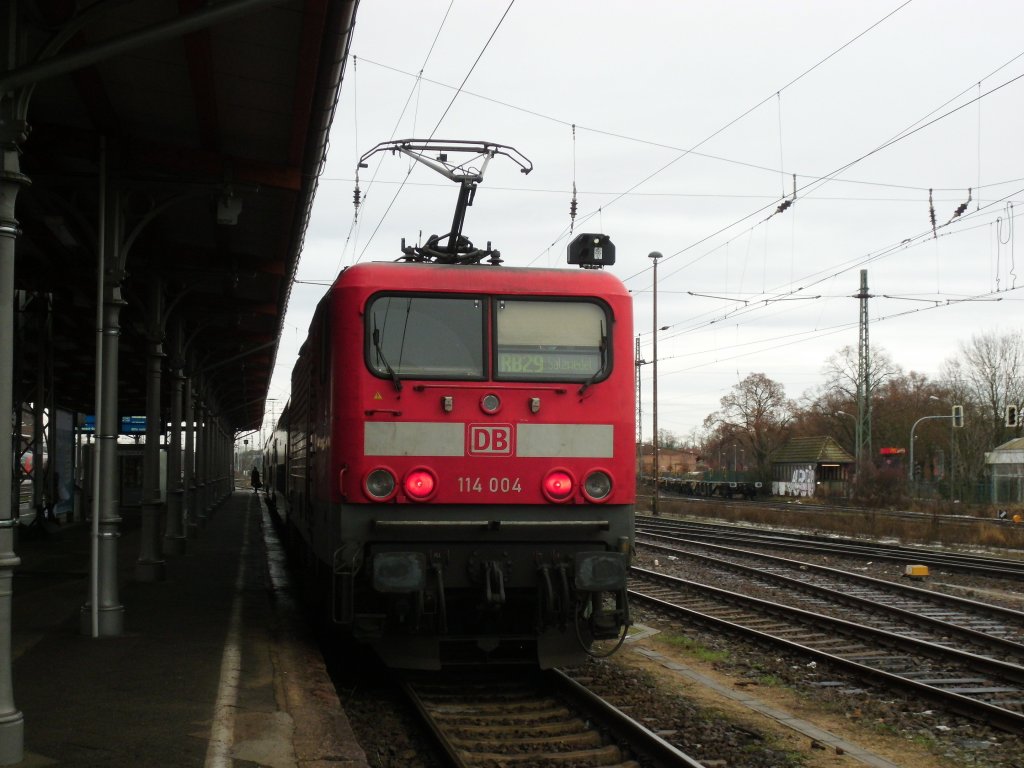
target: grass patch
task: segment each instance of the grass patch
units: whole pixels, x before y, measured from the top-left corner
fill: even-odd
[[[725,662],[729,657],[729,653],[725,651],[710,649],[689,637],[662,633],[654,637],[656,641],[685,652],[702,662],[709,663]]]
[[[927,749],[933,750],[938,746],[938,742],[934,735],[929,732],[923,731],[919,731],[907,736],[908,740],[917,745]]]

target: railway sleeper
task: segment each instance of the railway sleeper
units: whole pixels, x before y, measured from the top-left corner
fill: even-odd
[[[462,748],[471,748],[475,751],[491,749],[514,748],[520,749],[533,748],[546,754],[557,751],[571,751],[583,749],[593,749],[605,746],[598,731],[584,730],[579,732],[554,736],[520,736],[517,729],[495,726],[487,734],[453,735],[450,741],[456,746]],[[460,730],[456,727],[453,731]]]
[[[574,767],[591,766],[595,768],[612,765],[622,765],[623,757],[621,750],[613,744],[590,750],[578,750],[554,753],[544,751],[543,756],[546,765],[564,765]],[[473,751],[471,755],[474,763],[507,766],[521,764],[535,764],[538,758],[538,754],[531,752],[512,754],[504,752],[479,752]],[[627,765],[640,765],[632,762]]]

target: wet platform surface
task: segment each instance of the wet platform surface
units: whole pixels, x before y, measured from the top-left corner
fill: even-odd
[[[140,548],[137,522],[128,513],[117,545],[124,632],[119,636],[94,638],[82,632],[82,611],[88,601],[90,532],[88,522],[21,532],[14,550],[23,562],[15,571],[12,628],[14,704],[24,715],[25,758],[20,766],[145,766],[272,767],[366,766],[365,756],[353,737],[314,640],[288,591],[281,552],[268,517],[254,492],[237,490],[220,504],[180,556],[166,557],[164,580],[145,583],[134,578]]]

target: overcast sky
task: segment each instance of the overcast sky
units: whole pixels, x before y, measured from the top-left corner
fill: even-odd
[[[528,177],[501,157],[490,163],[464,231],[481,248],[490,240],[510,266],[563,266],[573,183],[579,200],[574,232],[606,232],[618,248],[614,272],[632,292],[642,358],[652,360],[652,250],[663,253],[658,275],[659,370],[659,426],[687,438],[737,382],[755,371],[779,381],[793,399],[821,384],[824,360],[845,345],[857,347],[860,269],[868,269],[871,347],[888,352],[902,367],[937,378],[942,363],[975,333],[1024,329],[1024,238],[1015,238],[1012,221],[1024,208],[1024,4],[1016,0],[930,0],[650,2],[509,0],[363,0],[360,7],[331,142],[279,350],[268,410],[279,412],[288,396],[290,371],[318,300],[342,267],[361,261],[394,260],[403,236],[410,242],[449,229],[457,187],[428,169],[390,155],[377,155],[359,175],[364,204],[353,224],[354,169],[360,155],[382,140],[412,138],[487,140],[514,146],[534,163]],[[651,365],[643,366],[644,436],[650,437]],[[930,220],[929,189],[933,189],[936,230]],[[794,191],[796,200],[780,214],[774,212]]]

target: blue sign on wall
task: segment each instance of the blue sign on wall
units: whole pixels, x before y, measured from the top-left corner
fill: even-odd
[[[120,420],[120,434],[130,435],[139,434],[144,434],[146,431],[146,416],[122,416]],[[87,433],[94,433],[96,430],[94,415],[84,415],[82,418],[81,431]]]

